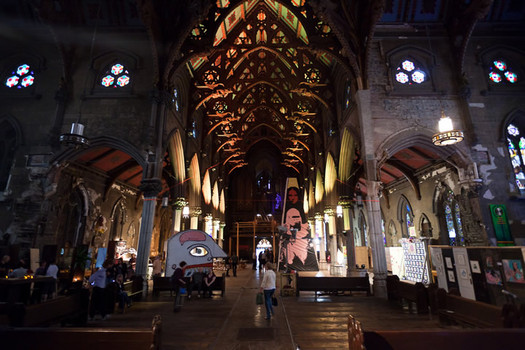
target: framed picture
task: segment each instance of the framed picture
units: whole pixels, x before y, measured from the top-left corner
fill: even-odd
[[[523,273],[523,269],[521,260],[514,259],[512,260],[502,259],[505,275],[506,281],[513,283],[525,283],[525,279]]]
[[[481,273],[480,264],[479,266],[479,261],[473,260],[471,260],[470,263],[472,273],[476,273],[480,274]]]
[[[469,278],[468,274],[467,269],[463,268],[461,268],[459,272],[459,276],[463,279],[467,279]]]
[[[465,264],[465,259],[463,255],[457,255],[457,264],[460,265],[465,265],[466,263]]]
[[[450,257],[445,257],[446,267],[450,269],[452,269],[453,268],[452,261]]]
[[[450,282],[456,282],[454,274],[455,273],[451,270],[446,271],[448,272],[448,278]]]

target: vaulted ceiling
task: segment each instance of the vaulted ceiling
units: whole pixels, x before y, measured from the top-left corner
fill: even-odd
[[[193,57],[187,64],[187,68],[194,79],[190,94],[193,103],[191,110],[204,116],[203,134],[212,142],[216,157],[227,167],[227,173],[246,165],[245,156],[253,146],[264,140],[274,145],[282,154],[281,164],[299,175],[307,165],[313,141],[322,127],[322,114],[335,115],[335,99],[330,86],[335,53],[341,48],[330,27],[312,14],[310,9],[291,6],[287,7],[277,1],[261,1],[245,1],[234,7],[223,5],[228,2],[219,2],[223,11],[216,13],[213,26],[200,24],[194,28],[188,39],[187,46],[199,41],[209,29],[216,30],[212,49],[204,55]],[[309,45],[312,40],[323,40],[323,50],[315,52]]]

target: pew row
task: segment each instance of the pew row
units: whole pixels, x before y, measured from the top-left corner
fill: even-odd
[[[160,315],[156,315],[153,320],[151,328],[0,328],[0,336],[7,349],[28,350],[38,349],[43,350],[69,349],[82,350],[111,350],[115,349],[138,350],[160,350],[160,342],[161,320]]]
[[[367,296],[371,296],[369,278],[368,274],[363,274],[363,276],[339,277],[301,277],[298,272],[296,284],[297,292],[297,296],[300,296],[301,291],[315,291],[315,300],[317,300],[317,292],[343,292],[348,291],[352,292],[355,291],[366,292]]]
[[[425,329],[403,330],[367,330],[363,331],[360,322],[350,315],[348,318],[348,332],[349,350],[439,350],[443,349],[452,350],[462,350],[466,349],[487,350],[497,349],[516,350],[521,350],[525,341],[525,329],[493,328],[495,329]]]

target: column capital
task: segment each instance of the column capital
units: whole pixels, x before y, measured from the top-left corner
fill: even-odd
[[[156,197],[160,192],[162,189],[162,183],[160,179],[158,178],[151,178],[149,179],[143,179],[140,184],[139,188],[142,192],[145,198],[147,198]]]
[[[184,208],[188,203],[184,197],[178,197],[172,204],[174,208],[180,210]]]
[[[380,181],[366,180],[366,184],[368,193],[369,196],[373,198],[379,198],[383,189],[383,183]]]
[[[342,206],[344,210],[345,209],[348,209],[352,207],[354,201],[352,197],[348,196],[340,196],[339,198],[338,205]]]
[[[190,217],[197,217],[201,215],[202,214],[202,210],[201,207],[197,206],[193,207],[190,207]]]
[[[331,206],[326,206],[324,210],[324,214],[328,216],[335,216],[335,211],[333,207]]]

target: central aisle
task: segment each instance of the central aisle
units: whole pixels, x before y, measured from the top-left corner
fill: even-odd
[[[162,318],[162,349],[171,350],[193,350],[197,349],[216,350],[269,350],[296,350],[296,344],[303,350],[343,350],[348,348],[346,321],[349,314],[354,315],[362,324],[364,329],[399,329],[432,328],[439,327],[437,320],[427,315],[410,314],[402,307],[384,300],[359,294],[340,296],[320,296],[316,303],[312,292],[301,293],[300,297],[284,297],[279,299],[280,303],[275,309],[275,316],[270,320],[264,320],[265,313],[264,305],[255,305],[255,298],[263,274],[248,267],[238,271],[238,277],[227,277],[225,297],[221,298],[217,293],[212,299],[193,298],[190,302],[186,300],[181,312],[172,313],[173,299],[168,292],[162,292],[158,299],[150,296],[135,304],[123,314],[113,314],[109,321],[96,320],[87,324],[91,327],[149,327],[154,315],[159,314]]]

